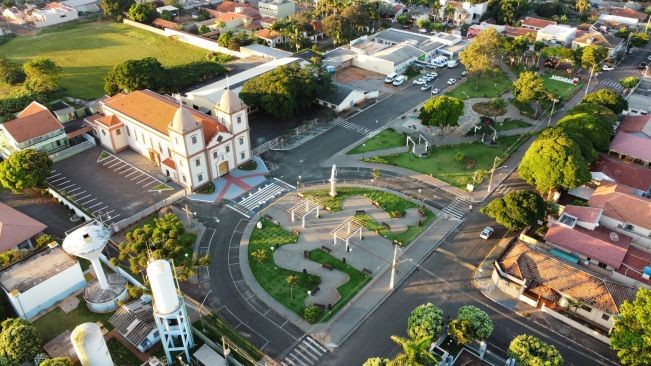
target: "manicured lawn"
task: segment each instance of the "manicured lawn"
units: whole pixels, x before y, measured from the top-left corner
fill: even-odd
[[[495,156],[502,156],[505,160],[525,139],[518,140],[520,135],[498,137],[498,145],[490,146],[480,142],[440,147],[436,148],[428,157],[419,158],[408,152],[404,153],[365,159],[365,161],[399,166],[416,171],[431,175],[459,188],[465,189],[467,184],[471,183],[476,171],[481,171],[477,178],[481,181],[493,164]],[[465,156],[464,162],[457,162],[459,152]]]
[[[405,145],[405,138],[402,133],[397,132],[391,128],[389,128],[382,131],[378,134],[361,143],[346,153],[349,155],[357,154],[391,148],[400,147]]]
[[[365,228],[378,234],[385,237],[390,240],[399,242],[402,247],[409,245],[424,229],[428,227],[431,222],[436,218],[435,214],[424,208],[424,213],[425,215],[421,221],[421,225],[412,226],[408,226],[406,231],[402,232],[392,232],[383,225],[375,220],[370,216],[366,214],[357,215],[357,219],[363,224]]]
[[[577,90],[583,87],[584,83],[580,82],[576,85],[571,84],[551,79],[552,73],[546,73],[543,77],[543,84],[546,90],[552,93],[557,97],[563,100],[568,100],[573,94]]]
[[[498,131],[504,131],[514,129],[529,127],[531,126],[531,124],[521,120],[515,119],[510,119],[508,120],[503,122],[499,122],[495,124],[495,129]]]
[[[203,59],[207,51],[142,30],[119,23],[98,21],[89,23],[77,24],[50,30],[43,30],[32,36],[19,36],[0,46],[0,57],[6,57],[21,64],[32,58],[41,56],[50,58],[63,68],[61,85],[70,96],[86,99],[90,99],[103,96],[103,78],[113,65],[131,59],[140,59],[146,57],[155,57],[165,66],[183,64]],[[0,92],[6,89],[0,87]]]
[[[116,365],[127,366],[140,366],[142,363],[130,350],[123,345],[116,339],[112,338],[107,342],[107,346],[110,354],[113,361]]]
[[[331,317],[353,297],[371,278],[360,271],[336,258],[320,249],[316,249],[309,252],[309,259],[312,261],[323,264],[330,264],[335,269],[346,273],[349,277],[349,281],[337,288],[341,298],[338,302],[333,305],[332,310],[328,311],[320,320],[320,322],[325,322]]]
[[[481,75],[474,75],[470,76],[460,85],[455,89],[446,93],[448,95],[463,99],[486,97],[492,98],[501,95],[511,87],[512,83],[503,71],[498,70],[494,72]]]
[[[417,204],[411,201],[402,198],[396,195],[386,192],[372,189],[356,187],[341,187],[336,189],[337,195],[334,197],[329,196],[329,190],[309,190],[302,193],[306,196],[312,197],[320,201],[323,206],[328,208],[332,211],[341,211],[343,207],[343,203],[347,198],[355,196],[362,196],[367,197],[376,203],[390,215],[393,217],[399,217],[403,216],[405,210],[409,208],[418,208]]]
[[[233,354],[237,360],[246,365],[252,365],[253,363],[247,361],[247,357],[257,361],[261,360],[264,355],[260,350],[240,335],[240,334],[221,319],[216,316],[211,314],[212,315],[203,316],[201,320],[196,321],[193,326],[200,330],[211,339],[216,340],[220,340],[222,336],[226,336],[229,341],[237,345],[240,350],[236,350]],[[241,351],[248,355],[243,357],[243,356],[238,353]]]
[[[112,313],[106,314],[99,314],[91,312],[86,306],[82,296],[78,296],[80,303],[76,309],[67,314],[63,312],[60,308],[56,308],[34,322],[33,323],[39,331],[42,337],[42,343],[45,344],[66,330],[72,331],[78,325],[87,322],[94,322],[101,321],[108,330],[112,330],[112,326],[108,323],[108,319],[113,315]]]
[[[519,102],[514,99],[510,99],[509,102],[514,105],[518,109],[521,114],[528,117],[533,118],[533,117],[535,113],[534,108],[529,104],[527,104]]]
[[[248,247],[249,264],[253,275],[266,292],[279,302],[302,317],[308,290],[313,290],[321,280],[318,276],[297,272],[278,267],[274,262],[271,247],[277,248],[283,245],[289,245],[297,242],[298,236],[271,222],[263,219],[263,229],[255,228],[251,236]],[[251,254],[258,250],[264,250],[266,254],[266,259],[259,263]],[[287,279],[291,274],[300,279],[294,284],[292,290],[287,284]]]

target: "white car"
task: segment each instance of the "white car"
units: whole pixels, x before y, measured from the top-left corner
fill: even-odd
[[[464,77],[468,75],[468,72],[466,71],[462,71],[461,76],[462,77]]]
[[[448,85],[452,85],[456,84],[457,80],[453,78],[452,78],[448,80],[447,83]]]
[[[439,75],[435,72],[431,72],[427,74],[429,76],[433,78],[439,77],[437,76]]]
[[[431,84],[425,84],[421,86],[420,90],[423,91],[429,90],[431,88]]]
[[[427,81],[423,78],[421,78],[423,77],[419,78],[413,81],[413,84],[416,85],[421,85],[426,84]]]
[[[438,94],[441,91],[437,88],[433,88],[431,91],[431,94],[434,95]]]
[[[605,71],[611,71],[615,69],[615,67],[610,65],[605,64],[602,66],[602,70]]]
[[[489,237],[493,234],[494,230],[492,227],[485,227],[481,233],[480,234],[480,238],[485,239],[485,240],[490,238]]]
[[[396,78],[395,79],[392,84],[395,86],[399,86],[403,84],[407,79],[407,77],[403,75],[401,75]]]
[[[651,56],[650,54],[647,58],[648,61],[651,61]]]
[[[425,81],[429,82],[435,79],[435,77],[428,75],[426,75],[422,77]]]

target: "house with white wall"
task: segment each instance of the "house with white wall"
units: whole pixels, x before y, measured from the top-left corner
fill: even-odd
[[[290,0],[259,0],[258,3],[258,8],[259,12],[262,17],[272,17],[278,19],[283,19],[295,14],[296,10],[294,1]]]
[[[0,124],[0,152],[5,158],[14,152],[30,149],[42,151],[51,154],[64,149],[69,145],[67,136],[65,132],[64,127],[48,108],[37,102],[32,102],[27,107],[17,114],[17,118],[13,120]]]
[[[538,30],[536,37],[536,41],[541,41],[548,45],[560,45],[565,47],[569,47],[576,36],[577,28],[566,25],[548,25],[543,28]]]
[[[454,9],[454,13],[451,20],[456,27],[462,24],[469,24],[478,23],[481,18],[487,10],[488,5],[488,1],[474,4],[468,1],[446,0],[439,0],[441,5],[439,10],[438,19],[445,19],[445,10],[447,6],[452,6]]]
[[[81,290],[87,285],[79,263],[76,259],[67,254],[60,246],[55,243],[5,268],[0,271],[0,284],[16,314],[25,319],[30,320],[40,313],[52,307],[65,298]]]
[[[227,173],[232,169],[252,159],[247,108],[236,93],[227,88],[222,93],[218,103],[212,106],[211,116],[183,105],[178,101],[149,90],[136,91],[126,94],[118,94],[100,102],[101,113],[85,119],[104,148],[114,152],[118,152],[128,148],[134,150],[159,166],[162,173],[188,189],[193,190]]]
[[[27,21],[33,23],[35,27],[40,28],[56,25],[71,21],[78,19],[78,14],[77,9],[55,2],[46,4],[45,8],[31,10],[28,14]]]
[[[333,91],[327,95],[321,98],[317,98],[317,103],[333,110],[338,113],[350,109],[356,104],[363,102],[366,98],[365,92],[360,90],[356,90],[344,85],[338,83],[334,83]]]

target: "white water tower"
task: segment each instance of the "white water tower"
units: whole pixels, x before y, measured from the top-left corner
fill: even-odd
[[[151,287],[153,298],[154,317],[160,334],[160,338],[164,348],[169,365],[173,363],[171,352],[175,352],[184,351],[187,362],[190,363],[190,348],[194,346],[190,322],[185,307],[183,298],[177,288],[177,284],[174,278],[172,268],[169,261],[160,259],[149,263],[147,267],[147,274]]]
[[[96,323],[83,323],[75,328],[72,332],[70,337],[73,347],[82,366],[114,366],[113,362],[100,328]]]

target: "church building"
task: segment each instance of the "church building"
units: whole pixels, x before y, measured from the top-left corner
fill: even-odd
[[[184,106],[173,98],[161,95],[149,90],[140,90],[125,94],[118,94],[100,102],[100,113],[87,118],[86,121],[104,148],[115,153],[130,148],[160,166],[161,173],[192,191],[252,159],[251,152],[247,108],[234,91],[227,89],[211,112],[212,116]]]

